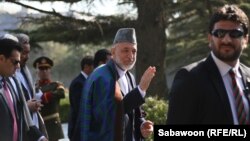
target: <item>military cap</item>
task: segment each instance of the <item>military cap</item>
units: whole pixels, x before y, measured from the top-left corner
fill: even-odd
[[[42,56],[38,58],[34,61],[33,66],[35,68],[42,68],[40,67],[51,68],[53,66],[53,62],[50,58],[43,56]]]
[[[136,35],[135,30],[134,28],[120,28],[117,32],[114,39],[113,44],[125,42],[136,44],[137,43],[136,39]]]

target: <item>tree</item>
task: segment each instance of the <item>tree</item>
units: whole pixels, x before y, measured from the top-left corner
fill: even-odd
[[[49,15],[32,21],[39,25],[38,29],[28,31],[32,38],[34,40],[38,42],[41,41],[48,41],[52,40],[60,42],[73,43],[81,43],[88,44],[86,43],[98,44],[105,41],[109,41],[108,44],[110,44],[118,28],[123,27],[135,27],[136,29],[138,41],[138,60],[136,66],[136,75],[138,82],[140,78],[145,70],[149,65],[157,67],[157,73],[149,90],[147,95],[158,95],[162,97],[166,95],[166,81],[164,65],[165,56],[166,34],[165,36],[164,5],[166,4],[166,0],[162,0],[161,2],[157,3],[153,0],[147,0],[143,1],[137,0],[123,0],[120,4],[134,3],[138,10],[138,19],[131,18],[124,15],[116,16],[96,16],[94,21],[89,21],[82,19],[77,19],[73,17],[65,16],[55,11],[46,11],[39,9],[33,7],[19,2],[12,2],[20,5],[44,13]],[[82,13],[81,15],[94,16],[88,13]],[[33,18],[29,17],[29,22]]]
[[[157,71],[156,75],[149,88],[148,92],[152,95],[157,95],[161,97],[166,97],[167,89],[165,73],[165,68],[166,34],[165,32],[166,28],[165,21],[166,17],[165,10],[167,1],[165,0],[158,1],[152,0],[135,0],[138,8],[137,30],[138,38],[138,55],[137,59],[138,59],[136,67],[136,72],[137,80],[139,80],[141,74],[143,74],[144,70],[150,65],[156,66]]]
[[[23,4],[19,2],[13,2],[15,3],[47,14],[47,16],[33,20],[39,27],[34,30],[30,30],[26,31],[32,36],[34,40],[38,42],[51,40],[64,43],[85,44],[99,44],[104,42],[108,45],[110,45],[118,28],[123,27],[136,27],[138,42],[138,54],[136,68],[136,76],[138,81],[147,66],[154,65],[157,67],[157,73],[148,92],[149,95],[157,95],[166,98],[167,90],[166,78],[165,74],[167,69],[168,77],[172,79],[176,70],[185,65],[203,58],[209,53],[209,49],[207,47],[207,30],[209,19],[214,9],[225,4],[238,4],[247,14],[250,13],[250,3],[246,0],[206,0],[202,1],[186,0],[158,0],[157,2],[154,0],[119,0],[117,4],[129,4],[133,3],[138,15],[137,18],[129,17],[125,15],[111,16],[105,16],[101,15],[95,16],[90,13],[79,13],[85,16],[94,17],[94,20],[77,19],[77,18],[70,16],[65,16],[55,11],[45,11],[29,6]],[[250,52],[249,48],[245,52],[242,57],[243,62],[250,64],[248,57]],[[29,17],[28,19],[29,23],[34,18]],[[84,0],[91,3],[94,0]],[[79,0],[67,1],[72,3]]]
[[[240,6],[244,10],[247,15],[250,9],[250,3],[246,0],[226,0],[228,1],[222,0],[223,1],[213,0],[196,1],[190,0],[182,0],[172,4],[170,10],[169,8],[167,12],[172,14],[167,22],[168,27],[167,28],[169,35],[167,39],[166,61],[168,78],[172,80],[175,73],[179,68],[188,64],[192,62],[197,61],[207,56],[210,51],[208,47],[207,37],[208,31],[208,23],[211,16],[215,8],[219,7],[225,4],[236,4]],[[242,61],[249,63],[248,59],[249,53],[249,49],[247,49],[242,56]]]

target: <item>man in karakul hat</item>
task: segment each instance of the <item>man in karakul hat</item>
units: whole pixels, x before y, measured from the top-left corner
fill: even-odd
[[[82,94],[80,110],[81,141],[96,141],[100,140],[105,141],[140,141],[152,134],[153,130],[153,122],[144,119],[140,106],[145,102],[144,98],[151,81],[154,76],[156,71],[155,67],[149,66],[141,78],[139,85],[135,84],[134,76],[129,71],[134,65],[136,61],[137,47],[136,37],[134,28],[122,28],[117,31],[111,51],[112,57],[107,64],[93,71],[87,80]]]
[[[51,67],[53,66],[53,62],[50,58],[43,56],[36,59],[33,64],[34,67],[37,71],[39,81],[36,84],[36,88],[42,90],[43,94],[40,99],[41,99],[42,103],[44,106],[41,110],[41,114],[43,118],[48,133],[49,139],[51,141],[57,141],[60,139],[64,138],[63,130],[61,124],[59,113],[60,99],[65,98],[65,89],[62,83],[56,81],[56,82],[51,80]]]

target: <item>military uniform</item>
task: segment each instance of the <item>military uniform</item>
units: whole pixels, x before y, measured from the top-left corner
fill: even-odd
[[[41,112],[42,117],[43,117],[50,141],[58,141],[58,139],[64,138],[64,136],[61,124],[59,113],[60,99],[65,98],[65,92],[63,84],[59,82],[54,82],[49,79],[51,78],[41,78],[40,76],[39,80],[40,79],[36,84],[37,89],[41,89],[43,93],[42,97],[41,95],[42,104],[44,104],[44,107],[42,107]],[[46,69],[50,69],[53,65],[53,61],[46,57],[41,57],[37,59],[36,59],[33,65],[34,67],[38,69],[38,71],[43,71]],[[45,73],[49,73],[51,72],[47,72]]]

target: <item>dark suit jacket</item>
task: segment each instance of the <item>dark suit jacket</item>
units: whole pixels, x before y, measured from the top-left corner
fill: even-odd
[[[25,136],[29,137],[29,140],[27,141],[37,141],[42,135],[36,127],[37,126],[29,126],[26,122],[25,119],[24,105],[26,101],[23,101],[21,97],[19,96],[22,94],[20,88],[16,83],[17,92],[14,88],[13,85],[7,77],[6,80],[6,81],[11,94],[14,105],[17,123],[18,129],[18,141],[22,141],[24,137]],[[0,121],[0,126],[1,124],[0,132],[0,136],[1,140],[7,141],[11,141],[13,136],[13,128],[12,130],[13,124],[13,118],[9,107],[6,100],[3,92],[4,92],[2,85],[1,83],[0,85],[0,114],[1,112]],[[29,129],[25,128],[27,124],[29,127]],[[15,81],[14,81],[15,83],[17,82]]]
[[[226,89],[224,85],[223,80],[216,65],[210,54],[210,56],[207,59],[197,62],[185,67],[178,71],[175,77],[170,93],[169,103],[169,107],[167,119],[167,124],[233,124],[233,119],[229,101],[227,94]],[[246,85],[246,78],[250,76],[250,69],[242,64],[240,64],[240,68],[242,72],[242,75]],[[247,93],[248,98],[250,93]]]
[[[31,98],[35,98],[35,88],[34,86],[32,77],[30,72],[27,66],[26,66],[21,69],[23,71],[21,71],[24,76],[25,79],[28,85],[28,88],[26,88],[19,78],[18,75],[21,75],[16,72],[16,74],[14,74],[18,77],[16,77],[18,80],[20,82],[22,91],[26,99],[26,101],[30,100],[29,94],[27,89],[30,89],[31,93]],[[41,131],[46,138],[48,138],[47,130],[46,130],[44,122],[42,118],[42,117],[39,112],[36,112],[38,117],[39,130]],[[31,111],[31,116],[33,119],[33,114]]]
[[[93,71],[86,81],[83,91],[81,99],[80,116],[81,124],[81,141],[96,141],[100,140],[105,141],[115,141],[116,130],[114,130],[118,128],[115,127],[117,123],[115,123],[116,119],[117,111],[118,106],[115,100],[115,91],[116,83],[119,77],[112,58],[107,64]],[[127,141],[131,141],[132,133],[134,136],[136,141],[144,140],[143,139],[140,132],[140,126],[144,120],[140,106],[145,102],[135,84],[133,77],[129,72],[126,74],[130,76],[129,81],[130,92],[123,97],[122,102],[122,114],[121,121],[123,126],[119,130],[123,130],[123,139],[119,140]]]
[[[86,79],[81,73],[75,78],[74,78],[70,85],[69,92],[70,108],[70,112],[68,126],[68,136],[70,140],[75,141],[80,141],[80,128],[76,121],[78,120],[78,116],[80,104],[80,102],[82,91]]]
[[[9,85],[11,90],[14,95],[15,93],[16,99],[15,104],[17,109],[19,125],[20,138],[21,138],[24,140],[32,141],[36,141],[43,135],[35,125],[29,125],[28,121],[27,120],[27,116],[30,116],[27,107],[25,110],[25,105],[27,106],[26,100],[22,98],[23,93],[19,83],[18,84],[18,80],[14,77],[12,77],[14,84],[10,82],[10,79],[7,79],[7,82],[12,85]],[[16,92],[14,89],[13,85],[15,85],[16,89]]]
[[[1,83],[0,85],[0,114],[1,112],[0,121],[0,127],[1,125],[0,132],[0,136],[1,140],[8,141],[12,141],[13,133],[13,117],[11,113],[11,111],[7,103],[7,101],[5,97],[3,87]],[[14,96],[12,92],[11,92],[14,103],[16,101]],[[18,114],[16,113],[17,123],[19,126],[19,120],[17,116]],[[19,141],[21,137],[20,136],[21,130],[19,130]],[[16,111],[17,111],[17,108],[15,104],[14,105]]]

